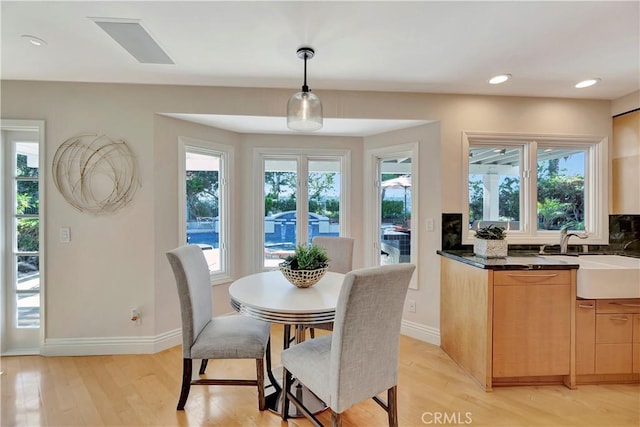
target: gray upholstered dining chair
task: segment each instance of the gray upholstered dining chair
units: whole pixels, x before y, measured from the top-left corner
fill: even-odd
[[[209,269],[201,248],[197,245],[186,245],[167,252],[166,255],[173,270],[177,286],[181,310],[183,346],[183,372],[181,392],[176,410],[183,410],[188,397],[191,385],[235,385],[256,386],[258,391],[258,405],[260,410],[265,410],[264,373],[264,358],[266,353],[268,366],[270,363],[270,323],[264,322],[241,315],[220,316],[212,318],[212,299]],[[255,359],[257,376],[256,380],[237,379],[217,379],[203,378],[192,380],[192,359],[202,359],[199,375],[205,375],[208,359]]]
[[[329,271],[345,274],[352,270],[353,256],[354,238],[344,237],[316,236],[312,240],[312,244],[326,249],[329,260]]]
[[[329,271],[345,274],[352,270],[353,260],[354,239],[347,237],[315,236],[312,240],[312,244],[324,248],[327,252],[329,259]],[[326,322],[328,323],[317,324],[309,327],[310,335],[313,339],[315,336],[315,329],[320,329],[329,331],[333,330],[333,322]]]
[[[389,426],[398,426],[397,407],[397,390],[400,329],[403,306],[407,291],[415,266],[411,264],[397,264],[354,270],[345,276],[338,300],[333,333],[295,345],[281,353],[281,359],[284,369],[282,419],[287,420],[290,401],[316,426],[322,426],[317,418],[299,401],[291,390],[292,375],[327,404],[331,410],[333,426],[341,426],[341,414],[354,405],[371,397],[388,412]],[[387,390],[387,403],[376,396]]]

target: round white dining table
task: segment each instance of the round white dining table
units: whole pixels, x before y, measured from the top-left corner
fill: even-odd
[[[279,270],[249,275],[234,281],[229,288],[231,304],[234,309],[242,314],[264,321],[284,324],[284,349],[288,348],[291,325],[296,326],[295,343],[304,340],[304,327],[334,321],[338,298],[345,274],[327,272],[314,286],[307,288],[299,288],[289,282]],[[296,395],[312,413],[317,413],[327,408],[326,404],[294,379],[294,387]],[[266,396],[267,408],[279,414],[282,402],[282,393],[281,386],[274,376],[268,360],[267,365],[267,373],[275,392]],[[289,407],[289,417],[303,417],[294,404]]]
[[[232,283],[229,289],[232,307],[239,312],[261,320],[289,325],[297,325],[301,324],[310,325],[334,321],[337,302],[344,277],[343,273],[327,272],[318,283],[308,288],[299,288],[289,282],[280,271],[269,271],[254,274],[241,278]]]

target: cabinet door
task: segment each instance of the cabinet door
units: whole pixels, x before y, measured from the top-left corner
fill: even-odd
[[[576,300],[576,365],[575,369],[577,375],[590,374],[595,374],[595,342],[596,320],[596,305],[595,300]]]
[[[633,373],[640,374],[640,314],[635,314],[633,321],[633,359],[632,363]]]
[[[596,374],[632,373],[632,358],[633,350],[632,346],[633,328],[633,319],[634,315],[621,313],[622,314],[596,314]]]
[[[570,283],[547,285],[539,280],[536,284],[499,285],[494,287],[493,359],[493,378],[505,377],[565,375],[570,374],[570,318],[571,308]]]

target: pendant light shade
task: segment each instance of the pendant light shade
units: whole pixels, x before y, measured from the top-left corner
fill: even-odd
[[[313,58],[315,51],[309,47],[303,47],[297,50],[297,56],[304,60],[304,82],[301,91],[293,95],[289,100],[287,106],[287,125],[289,129],[300,131],[315,131],[323,127],[322,106],[320,99],[310,91],[307,85],[306,74],[306,66],[307,60]]]

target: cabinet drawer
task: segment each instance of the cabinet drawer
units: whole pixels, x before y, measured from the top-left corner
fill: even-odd
[[[602,299],[597,301],[597,313],[640,313],[640,299]]]
[[[520,285],[524,284],[541,285],[562,285],[570,283],[571,274],[569,270],[548,270],[534,271],[512,270],[510,271],[498,271],[494,272],[494,285]]]
[[[632,372],[633,367],[632,356],[633,351],[631,342],[630,344],[596,344],[596,374],[613,374],[628,373]]]
[[[631,343],[633,335],[633,316],[628,314],[596,314],[596,343]]]

